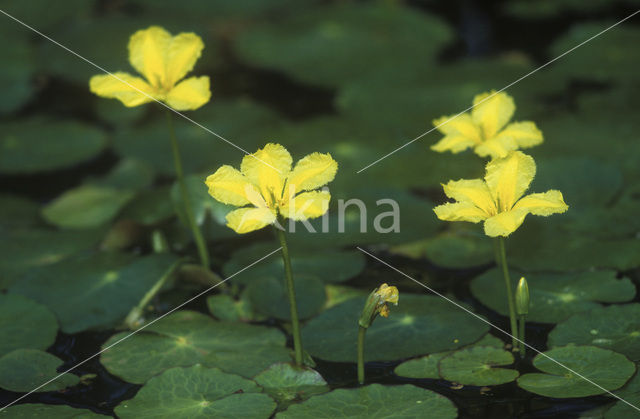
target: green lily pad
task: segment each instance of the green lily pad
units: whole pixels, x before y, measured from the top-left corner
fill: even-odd
[[[592,346],[571,346],[555,348],[545,352],[545,355],[562,364],[596,384],[609,391],[617,389],[624,385],[636,371],[636,366],[623,355],[613,351]],[[545,373],[530,373],[522,375],[517,381],[518,385],[522,388],[533,393],[548,397],[559,398],[571,398],[584,397],[601,394],[607,392],[602,389],[571,372],[544,356],[539,354],[533,359],[533,365]]]
[[[233,101],[215,100],[201,109],[189,114],[189,118],[223,137],[250,154],[265,143],[265,134],[281,123],[280,117],[269,109],[250,101],[241,99]],[[178,116],[174,116],[174,123],[185,173],[213,173],[223,164],[234,164],[242,160],[243,152],[200,127]],[[113,140],[115,149],[120,155],[149,163],[157,173],[169,176],[175,176],[175,172],[167,124],[164,119],[154,120],[143,125],[122,129],[115,132]]]
[[[521,277],[525,276],[528,282],[530,293],[530,306],[527,320],[536,322],[549,323],[556,323],[564,320],[573,314],[586,311],[600,306],[599,302],[608,303],[616,303],[629,301],[634,298],[636,290],[632,282],[627,278],[616,279],[617,271],[597,271],[557,274],[551,273],[541,274],[510,271],[513,290]],[[499,269],[494,268],[473,279],[470,286],[472,294],[483,304],[503,315],[508,315],[508,310],[502,274]]]
[[[242,418],[269,418],[276,407],[275,402],[268,396],[260,393],[260,389],[254,382],[241,377],[223,372],[216,368],[206,368],[201,365],[196,365],[189,368],[171,368],[156,377],[151,378],[140,390],[133,399],[124,401],[114,409],[119,418],[152,418],[163,417],[180,418],[213,417]]]
[[[29,43],[27,36],[23,33],[16,32],[15,34],[3,34],[3,36],[10,36],[11,42],[6,43],[0,52],[0,59],[4,64],[0,70],[0,89],[3,93],[0,99],[0,114],[6,114],[17,111],[25,105],[31,97],[35,90],[33,81],[35,66],[33,48]],[[20,25],[16,22],[6,22],[7,25]]]
[[[278,413],[275,418],[279,419],[330,418],[350,418],[381,417],[392,419],[427,417],[431,419],[452,419],[457,417],[457,408],[449,399],[435,392],[410,385],[390,386],[385,386],[378,384],[374,384],[352,389],[339,389],[323,395],[315,396],[304,402],[293,405],[283,412]]]
[[[556,347],[570,344],[583,345],[592,345],[613,350],[625,355],[634,361],[640,361],[640,303],[613,305],[605,307],[598,307],[586,312],[576,314],[556,326],[548,336],[548,347]]]
[[[151,166],[143,161],[132,159],[122,159],[111,171],[104,176],[98,179],[90,179],[88,184],[117,189],[120,190],[140,190],[149,187],[153,183],[154,177],[154,172]]]
[[[345,281],[358,275],[364,269],[366,260],[358,250],[334,250],[330,249],[311,252],[291,246],[291,261],[294,277],[314,277],[332,283]],[[234,253],[231,258],[223,267],[224,276],[231,275],[262,257],[278,247],[275,243],[261,243],[241,249]],[[284,266],[281,254],[278,253],[247,270],[249,274],[237,279],[239,283],[250,283],[254,278],[263,277],[269,277],[284,278]]]
[[[475,346],[471,348],[456,351],[440,360],[439,365],[440,375],[447,380],[466,385],[483,386],[499,385],[513,381],[517,378],[519,374],[516,370],[504,368],[494,368],[497,366],[504,366],[514,364],[514,358],[512,353],[501,349],[485,346]]]
[[[159,254],[136,258],[130,255],[110,253],[100,253],[92,255],[77,257],[31,271],[23,280],[12,287],[10,291],[27,296],[45,305],[55,313],[60,323],[61,329],[66,333],[75,333],[92,328],[113,326],[124,319],[131,309],[135,307],[149,290],[165,275],[169,275],[179,262],[178,257],[170,254]]]
[[[637,80],[637,72],[633,71],[632,66],[640,56],[633,45],[640,41],[640,30],[628,24],[616,25],[615,30],[608,31],[606,35],[597,37],[590,41],[588,48],[579,48],[556,62],[550,70],[556,77],[577,78],[604,82]],[[563,53],[604,30],[614,24],[614,20],[607,22],[594,22],[580,23],[573,26],[566,35],[557,40],[551,47],[551,55],[554,57]],[[583,10],[582,4],[579,10]]]
[[[242,59],[254,65],[282,71],[301,81],[329,86],[334,86],[357,79],[367,73],[389,67],[419,62],[433,63],[440,48],[452,38],[449,27],[435,17],[414,11],[399,4],[380,3],[368,4],[345,3],[328,6],[295,14],[291,18],[267,25],[256,26],[241,34],[236,40],[236,50]]]
[[[262,314],[284,320],[291,320],[288,296],[288,292],[283,278],[263,277],[254,280],[250,282],[245,291],[252,306],[255,310]],[[310,318],[322,310],[327,298],[324,284],[319,278],[300,275],[294,275],[294,282],[299,318],[304,319]]]
[[[468,229],[461,230],[460,229],[445,232],[434,237],[396,246],[389,250],[393,253],[414,258],[426,258],[436,265],[448,268],[457,269],[468,268],[490,264],[494,259],[494,253],[493,244],[481,232]]]
[[[128,191],[90,185],[85,185],[67,191],[43,208],[42,214],[45,219],[52,224],[62,228],[80,229],[100,226],[113,219],[122,208],[134,195],[133,191]]]
[[[549,189],[556,189],[561,191],[571,210],[591,206],[606,206],[618,194],[623,184],[623,174],[615,165],[605,163],[591,158],[581,157],[559,157],[538,159],[536,176],[531,190],[540,191],[545,191]]]
[[[621,270],[629,270],[640,266],[640,240],[634,237],[604,240],[596,237],[590,237],[583,234],[572,234],[563,232],[563,213],[555,220],[551,217],[527,217],[524,223],[507,241],[507,251],[510,265],[524,270],[539,271],[579,271],[611,268]],[[600,223],[596,224],[600,229]]]
[[[292,403],[305,400],[312,396],[330,391],[328,384],[317,371],[304,367],[302,368],[294,366],[288,363],[279,363],[273,365],[264,371],[254,377],[255,382],[263,388],[266,392],[278,402],[280,410]]]
[[[394,374],[404,377],[422,379],[440,379],[439,363],[442,359],[453,353],[453,351],[446,351],[428,355],[400,363],[394,370]],[[460,349],[463,351],[480,346],[487,347],[491,347],[495,349],[502,349],[504,346],[504,342],[492,335],[487,334],[479,341],[465,348]]]
[[[11,406],[0,412],[0,416],[9,417],[13,419],[94,419],[103,419],[111,416],[100,415],[86,409],[80,409],[65,405],[31,404],[20,404]]]
[[[95,246],[102,237],[103,230],[55,231],[40,229],[27,230],[19,229],[19,230],[4,232],[4,239],[0,241],[0,252],[3,256],[0,260],[0,285],[5,288],[15,283],[31,268],[44,266],[61,261],[70,256]]]
[[[207,298],[207,306],[212,315],[218,319],[224,321],[239,321],[244,322],[251,321],[262,320],[263,316],[257,314],[245,293],[243,293],[240,299],[236,300],[231,296],[224,294],[214,295]]]
[[[28,4],[11,0],[2,0],[0,3],[0,9],[6,12],[36,28],[48,29],[56,25],[88,16],[94,8],[96,0],[71,0],[61,3],[58,7],[54,8],[46,13],[33,13],[34,10],[44,10],[51,4],[46,0],[34,0]],[[24,27],[17,22],[7,21],[6,25],[15,25],[21,31],[27,31]]]
[[[0,359],[0,387],[6,390],[17,392],[28,392],[32,390],[58,375],[57,369],[64,363],[60,359],[46,352],[35,349],[18,349],[4,355]],[[60,390],[75,385],[80,381],[77,376],[70,374],[66,374],[35,391],[42,392]]]
[[[46,349],[55,342],[58,326],[57,320],[48,308],[34,301],[15,294],[0,295],[0,356],[19,348]]]
[[[175,210],[170,195],[170,187],[158,187],[156,188],[142,191],[136,195],[122,211],[120,215],[121,219],[129,219],[145,225],[154,225],[166,220],[175,215]]]
[[[636,407],[640,404],[640,374],[636,373],[632,379],[622,388],[613,393],[622,399]],[[604,415],[604,419],[621,419],[636,418],[638,415],[638,410],[621,401],[617,401],[614,405],[609,408]]]
[[[24,198],[12,195],[4,195],[0,195],[0,228],[7,229],[16,229],[30,227],[38,223],[39,217],[39,206],[34,202]]]
[[[108,371],[126,381],[134,383],[144,383],[150,378],[170,368],[180,366],[184,367],[200,364],[209,367],[217,367],[226,372],[252,377],[274,363],[290,361],[289,350],[285,348],[285,336],[276,329],[239,323],[219,322],[197,312],[180,311],[162,319],[101,354],[101,361]],[[127,335],[126,331],[113,336],[104,344],[105,348]]]
[[[9,174],[28,174],[53,170],[72,166],[90,159],[98,155],[106,147],[106,137],[105,133],[95,128],[78,122],[66,121],[50,121],[40,118],[5,124],[0,139],[0,173]],[[44,131],[48,135],[41,135]]]
[[[488,326],[452,304],[436,296],[401,294],[399,305],[390,307],[391,312],[388,318],[378,318],[367,331],[365,346],[365,360],[370,361],[390,361],[430,353],[435,353],[458,348],[478,340],[487,332]],[[306,351],[324,360],[340,362],[356,362],[357,321],[364,306],[365,298],[352,298],[322,313],[308,322],[302,332],[303,343]]]

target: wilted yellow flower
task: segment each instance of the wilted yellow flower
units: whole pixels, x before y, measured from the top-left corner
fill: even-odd
[[[162,27],[152,26],[146,29],[138,31],[131,36],[128,47],[130,64],[147,80],[122,72],[117,72],[112,75],[96,75],[90,79],[90,90],[99,96],[118,99],[127,107],[139,106],[154,99],[165,103],[172,108],[180,111],[197,109],[208,102],[211,96],[209,76],[191,77],[179,82],[188,73],[192,70],[204,47],[201,37],[193,33],[183,33],[173,36]]]
[[[260,229],[275,222],[278,216],[298,220],[303,220],[322,216],[328,209],[331,194],[327,191],[314,191],[333,180],[338,168],[337,162],[328,154],[312,153],[300,160],[292,170],[292,157],[285,148],[278,144],[270,143],[252,155],[248,155],[243,158],[240,171],[228,165],[221,166],[214,174],[207,177],[206,182],[211,196],[222,203],[237,206],[252,205],[229,212],[226,217],[227,225],[240,234]]]
[[[470,113],[465,113],[456,117],[452,116],[444,116],[433,121],[433,124],[446,136],[430,148],[438,152],[450,151],[454,153],[458,153],[472,147],[475,153],[483,157],[499,158],[506,157],[509,152],[522,148],[532,147],[543,142],[543,135],[532,121],[516,122],[508,124],[516,108],[512,97],[503,92],[497,93],[491,91],[475,96],[473,101],[474,107]]]
[[[384,282],[375,292],[376,295],[380,297],[381,302],[388,302],[397,305],[399,298],[399,294],[398,289],[394,286],[389,286]]]
[[[434,210],[439,219],[447,221],[467,221],[475,223],[483,221],[485,234],[492,237],[507,236],[516,230],[523,222],[527,214],[546,216],[567,211],[568,207],[565,203],[561,192],[557,190],[550,190],[544,193],[535,193],[523,197],[535,175],[536,167],[534,159],[518,150],[501,159],[493,160],[487,164],[485,179],[481,179],[450,181],[443,186],[445,194],[458,202],[437,206]]]

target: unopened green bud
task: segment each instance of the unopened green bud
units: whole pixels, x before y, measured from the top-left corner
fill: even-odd
[[[528,286],[526,279],[522,276],[518,283],[516,291],[515,298],[516,311],[518,315],[527,315],[529,311],[530,298]]]

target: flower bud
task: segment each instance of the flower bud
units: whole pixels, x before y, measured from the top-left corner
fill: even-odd
[[[398,304],[399,296],[398,289],[394,286],[389,286],[385,283],[378,288],[371,292],[367,299],[358,323],[362,328],[369,328],[373,321],[378,314],[384,317],[388,317],[389,313],[388,303]]]
[[[516,313],[521,316],[523,315],[527,315],[529,311],[530,298],[528,286],[526,279],[522,276],[518,283],[515,296]]]

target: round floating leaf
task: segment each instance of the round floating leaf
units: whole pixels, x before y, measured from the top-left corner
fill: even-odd
[[[4,410],[0,414],[13,419],[94,419],[103,419],[111,416],[100,415],[85,409],[79,409],[64,405],[30,404],[21,404],[11,406]]]
[[[34,84],[32,80],[35,68],[33,48],[29,43],[27,37],[23,34],[17,33],[10,35],[11,42],[6,42],[0,53],[0,60],[4,63],[0,68],[0,89],[3,93],[0,97],[0,114],[4,114],[16,111],[22,107],[30,98],[34,92]],[[19,26],[13,22],[7,22],[7,24]],[[8,36],[8,34],[3,34],[3,36]]]
[[[636,373],[632,379],[622,388],[614,392],[617,396],[636,407],[640,406],[640,374]],[[604,419],[633,419],[638,417],[638,410],[633,408],[623,401],[618,401],[604,414]]]
[[[4,195],[0,195],[0,228],[15,229],[33,226],[39,221],[39,207],[35,202],[16,196],[2,194]]]
[[[536,273],[526,274],[512,270],[510,275],[514,290],[520,277],[525,276],[529,284],[530,296],[530,306],[527,321],[550,323],[556,323],[566,319],[573,314],[586,311],[600,306],[597,302],[612,303],[630,301],[635,295],[635,286],[628,278],[616,279],[616,271],[597,271],[577,273],[553,274],[554,273],[540,274]],[[485,305],[503,315],[508,315],[508,310],[504,282],[501,271],[497,269],[492,269],[475,278],[471,283],[471,293]]]
[[[483,346],[475,346],[471,348],[456,351],[442,359],[439,363],[439,367],[440,375],[447,380],[466,385],[483,386],[497,385],[507,383],[516,379],[519,375],[518,371],[512,369],[498,368],[494,368],[497,366],[504,366],[513,364],[514,360],[512,353],[498,348]]]
[[[288,292],[283,278],[264,277],[256,279],[250,282],[245,291],[252,306],[255,310],[265,315],[284,320],[290,320],[290,309],[288,297]],[[324,284],[320,279],[296,274],[294,277],[294,282],[299,318],[306,319],[311,317],[320,312],[325,303],[327,298]]]
[[[276,419],[336,418],[362,418],[369,417],[373,414],[377,417],[393,419],[410,418],[452,419],[457,417],[457,410],[455,406],[449,399],[435,392],[410,385],[390,386],[385,386],[378,384],[373,384],[367,386],[351,389],[339,389],[323,395],[315,396],[304,402],[293,405],[283,412],[277,414]]]
[[[468,268],[485,265],[491,263],[494,259],[494,250],[490,241],[478,231],[474,232],[470,230],[465,230],[461,231],[449,231],[441,234],[433,238],[425,239],[419,241],[397,246],[391,249],[392,253],[406,256],[414,258],[426,258],[435,264],[442,267],[455,269]]]
[[[214,295],[207,298],[207,307],[213,316],[220,320],[227,321],[254,321],[263,319],[263,317],[256,314],[245,293],[242,296],[239,300],[236,300],[231,296],[224,294]]]
[[[439,363],[443,358],[453,353],[452,351],[448,351],[433,354],[403,362],[394,369],[395,374],[403,377],[423,379],[436,379],[440,378]],[[496,348],[497,349],[502,349],[505,343],[494,336],[487,334],[479,341],[461,350],[471,349],[479,346]]]
[[[602,162],[595,159],[584,157],[559,157],[557,158],[543,158],[536,161],[537,167],[536,176],[531,190],[544,191],[551,189],[556,189],[561,191],[565,200],[572,209],[590,206],[606,206],[619,192],[623,184],[623,174],[615,165]]]
[[[291,260],[294,277],[315,277],[327,282],[342,282],[358,275],[365,268],[365,259],[361,252],[354,250],[345,251],[331,250],[322,250],[311,252],[292,247]],[[225,276],[231,275],[269,253],[278,248],[275,243],[262,243],[241,249],[233,254],[231,259],[223,266],[223,272]],[[239,283],[250,283],[254,278],[267,277],[284,278],[284,266],[281,255],[278,253],[246,270],[251,274],[238,278]]]
[[[540,354],[535,357],[533,361],[534,366],[545,373],[530,373],[522,375],[517,381],[519,386],[526,390],[543,396],[557,398],[570,398],[585,397],[604,393],[608,390],[614,390],[624,385],[627,381],[636,371],[636,366],[623,355],[612,351],[591,346],[571,346],[555,348],[544,353],[548,358]],[[562,364],[596,384],[597,386],[582,378],[558,364]],[[549,357],[558,362],[551,361]]]
[[[559,38],[552,46],[551,51],[553,57],[561,54],[592,37],[588,49],[576,49],[575,54],[568,54],[565,59],[559,60],[550,70],[556,77],[577,78],[603,82],[620,81],[625,81],[637,79],[637,72],[633,71],[633,66],[640,57],[637,50],[633,46],[640,42],[640,30],[628,24],[617,25],[615,31],[610,31],[607,36],[593,37],[611,26],[615,22],[594,22],[575,24],[564,37]],[[584,6],[580,3],[578,7],[580,11],[584,12]]]
[[[189,114],[189,118],[223,137],[248,152],[253,152],[265,142],[265,133],[270,132],[281,123],[279,116],[267,108],[246,100],[225,101],[215,100],[201,109]],[[175,116],[174,123],[185,173],[213,173],[223,164],[239,165],[244,152],[227,143],[204,129],[182,118]],[[169,176],[175,176],[171,146],[164,117],[145,124],[116,131],[113,138],[116,151],[121,155],[149,163],[157,173]],[[121,52],[126,54],[126,47]]]
[[[640,304],[634,303],[623,305],[613,305],[606,307],[598,307],[586,312],[576,314],[556,326],[548,336],[548,347],[556,347],[570,344],[583,345],[592,345],[613,350],[625,355],[634,361],[640,361]]]
[[[437,18],[411,10],[398,4],[377,3],[373,4],[344,3],[296,14],[290,19],[268,25],[256,26],[237,37],[236,48],[241,58],[254,65],[283,71],[304,82],[333,86],[357,79],[368,73],[382,68],[420,62],[433,63],[440,48],[451,39],[450,29]]]
[[[438,296],[401,294],[399,305],[390,307],[391,312],[388,318],[378,318],[368,330],[366,335],[365,356],[367,361],[390,361],[430,353],[434,353],[458,348],[480,339],[488,330],[489,326]],[[352,298],[322,313],[307,323],[302,332],[304,347],[312,355],[328,361],[345,362],[356,362],[357,322],[364,306],[365,298]]]
[[[330,389],[327,383],[318,372],[309,368],[302,368],[294,366],[288,363],[279,363],[273,365],[266,370],[254,377],[255,382],[262,387],[266,393],[275,399],[279,404],[280,409],[295,401],[300,401],[305,400],[314,395],[328,392]]]
[[[59,227],[80,229],[100,226],[114,218],[121,208],[129,202],[133,196],[135,192],[91,185],[85,185],[67,191],[43,208],[42,215],[50,223]]]
[[[34,349],[18,349],[5,355],[0,358],[0,387],[6,390],[17,392],[28,392],[39,386],[58,375],[57,369],[63,364],[62,360],[46,352]],[[77,376],[70,374],[66,374],[35,391],[42,392],[60,390],[77,384],[80,380]]]
[[[58,262],[72,255],[95,246],[102,237],[103,230],[61,231],[39,230],[19,230],[4,232],[4,240],[0,240],[0,252],[3,256],[0,260],[0,283],[4,289],[19,280],[30,268],[39,267]]]
[[[27,296],[45,305],[55,313],[60,323],[61,329],[66,333],[75,333],[92,328],[113,326],[124,319],[131,309],[135,307],[149,290],[166,275],[170,274],[179,261],[176,256],[169,254],[159,254],[136,258],[129,255],[110,253],[100,253],[92,255],[77,257],[31,271],[24,279],[13,287],[11,291]]]
[[[126,381],[137,383],[143,383],[153,376],[173,367],[200,364],[210,367],[217,367],[227,372],[251,377],[273,364],[290,360],[289,350],[285,348],[285,336],[276,329],[239,323],[219,322],[199,313],[186,311],[179,311],[160,320],[105,352],[101,357],[101,361],[108,371]],[[107,347],[128,334],[120,333],[110,338],[103,346]]]
[[[142,161],[133,159],[122,159],[111,171],[104,176],[98,179],[91,179],[89,184],[94,184],[100,186],[123,190],[138,190],[149,187],[153,183],[154,177],[154,172],[150,165]]]
[[[124,401],[114,409],[119,418],[169,417],[174,418],[218,417],[241,418],[269,418],[276,407],[275,402],[268,396],[260,393],[260,389],[254,382],[239,376],[225,373],[216,368],[206,368],[200,365],[196,365],[189,368],[172,368],[165,371],[159,376],[151,378],[140,390],[133,399]]]
[[[56,121],[41,119],[35,119],[27,121],[5,124],[0,139],[0,173],[11,174],[21,174],[48,171],[72,166],[85,161],[99,154],[106,145],[106,137],[105,133],[97,129],[78,122],[64,121]]]
[[[13,294],[4,295],[0,294],[0,356],[19,348],[46,349],[55,342],[58,326],[55,316],[44,306],[22,296]]]
[[[125,219],[129,219],[147,225],[152,225],[157,224],[175,215],[175,210],[170,195],[170,187],[159,187],[153,189],[140,191],[121,212],[120,218]]]

